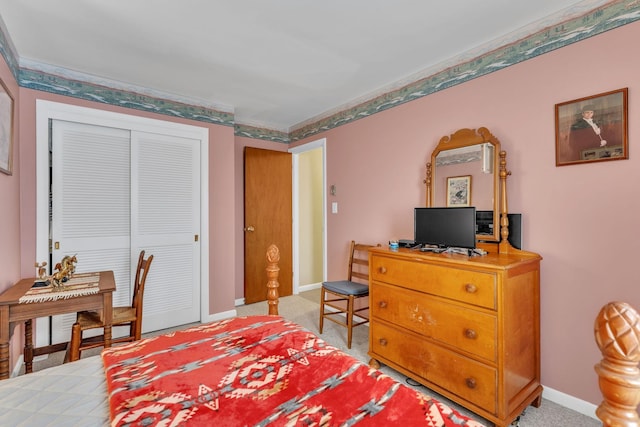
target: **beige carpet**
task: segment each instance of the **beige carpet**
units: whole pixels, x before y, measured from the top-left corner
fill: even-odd
[[[368,364],[369,329],[367,324],[353,329],[352,349],[347,349],[346,340],[346,328],[329,321],[325,321],[323,334],[319,334],[319,309],[320,289],[304,292],[296,296],[280,298],[279,313],[284,317],[300,324],[332,345]],[[530,406],[520,418],[518,422],[513,424],[522,427],[600,427],[602,422],[561,406],[543,398],[542,405],[538,408]],[[405,376],[386,366],[382,366],[381,370],[386,374],[431,396],[455,408],[462,413],[490,426],[490,422],[481,418],[476,415],[421,385],[417,384]],[[237,307],[238,315],[265,314],[268,310],[266,302]]]
[[[368,337],[369,329],[367,324],[353,329],[352,349],[347,349],[346,342],[346,328],[332,322],[325,322],[323,334],[319,334],[319,289],[303,292],[298,295],[280,298],[279,311],[280,315],[303,326],[312,332],[321,336],[325,341],[358,359],[365,363],[369,362],[368,349]],[[597,420],[544,399],[540,408],[529,407],[515,424],[524,427],[598,427],[603,425]],[[408,379],[401,374],[383,365],[381,370],[386,374],[427,394],[455,408],[462,413],[471,417],[489,426],[492,424],[450,401],[444,397]],[[266,314],[268,309],[266,301],[237,307],[238,316],[260,314]],[[34,371],[61,364],[64,357],[64,351],[50,355],[45,360],[34,361]],[[99,353],[101,349],[94,349],[83,353],[82,357],[88,357]],[[143,335],[151,336],[190,326],[184,326]]]

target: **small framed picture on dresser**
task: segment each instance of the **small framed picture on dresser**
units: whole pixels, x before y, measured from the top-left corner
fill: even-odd
[[[447,207],[467,207],[471,205],[471,175],[462,176],[447,177],[447,189],[446,193],[447,197],[446,203]]]

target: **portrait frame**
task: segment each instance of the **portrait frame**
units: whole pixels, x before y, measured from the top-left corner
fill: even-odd
[[[8,175],[12,175],[13,166],[12,162],[13,158],[13,128],[14,106],[14,101],[5,84],[1,79],[0,81],[0,172]]]
[[[455,176],[446,178],[447,184],[446,195],[447,193],[446,204],[447,207],[467,207],[471,205],[471,191],[472,175],[466,175],[464,176]]]
[[[556,166],[561,166],[615,160],[629,159],[628,146],[628,88],[623,88],[560,103],[555,105],[556,159]]]

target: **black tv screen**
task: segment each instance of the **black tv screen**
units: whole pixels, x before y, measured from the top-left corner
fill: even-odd
[[[476,244],[476,211],[475,207],[434,207],[430,208],[415,208],[414,221],[414,239],[416,244],[429,245],[435,245],[441,247],[475,248]]]

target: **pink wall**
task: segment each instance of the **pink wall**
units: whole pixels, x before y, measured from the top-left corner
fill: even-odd
[[[36,222],[35,210],[36,206],[35,165],[35,146],[36,142],[35,129],[36,98],[99,109],[205,127],[209,128],[209,244],[210,248],[209,259],[209,314],[232,310],[234,306],[234,288],[232,284],[236,281],[235,270],[226,267],[240,261],[235,259],[234,251],[229,249],[235,246],[233,227],[236,215],[235,211],[235,186],[230,183],[235,179],[234,166],[234,139],[233,128],[228,126],[210,125],[200,122],[196,122],[95,103],[27,89],[20,89],[21,109],[20,123],[21,135],[21,207],[22,277],[34,275],[33,263],[35,258]]]
[[[640,21],[472,81],[312,137],[300,143],[327,137],[327,183],[340,189],[328,202],[340,202],[339,214],[328,213],[328,251],[329,279],[341,278],[349,239],[385,242],[390,238],[412,236],[412,208],[424,204],[424,166],[439,139],[463,127],[488,127],[508,151],[510,211],[523,213],[523,239],[525,248],[542,254],[542,383],[548,387],[597,404],[601,400],[593,367],[600,357],[593,338],[593,320],[602,305],[611,300],[625,300],[640,309],[640,299],[633,269],[634,237],[640,235],[638,216],[640,198],[635,183],[640,182],[640,157],[634,155],[635,139],[640,137],[638,111],[634,98],[639,88],[640,59],[634,52],[633,41],[640,37]],[[68,98],[20,88],[18,103],[20,118],[14,155],[14,176],[0,175],[0,196],[3,207],[19,205],[20,209],[3,209],[0,224],[0,291],[20,277],[33,274],[35,247],[35,98],[39,98],[210,127],[210,313],[231,310],[234,298],[242,296],[242,148],[246,146],[285,150],[282,144],[233,137],[233,128],[192,122]],[[623,87],[629,87],[629,160],[560,167],[555,166],[554,104]],[[1,60],[0,75],[15,96],[18,87]]]
[[[0,78],[5,84],[9,93],[14,98],[13,139],[14,143],[12,155],[13,171],[12,176],[0,172],[0,293],[8,288],[20,278],[20,266],[21,262],[20,253],[21,244],[20,237],[20,212],[18,208],[20,204],[20,188],[21,184],[20,175],[21,171],[19,149],[20,130],[18,126],[20,102],[18,85],[5,61],[0,57]],[[12,345],[10,351],[10,366],[13,366],[13,362],[19,356],[20,350],[17,345]],[[22,332],[22,328],[18,328],[11,343],[19,342]]]
[[[335,184],[339,190],[337,196],[329,196],[328,202],[339,201],[339,214],[328,213],[328,279],[339,279],[343,273],[348,239],[383,243],[394,237],[412,237],[412,208],[425,203],[423,180],[426,163],[440,138],[462,128],[487,127],[502,143],[512,175],[508,180],[509,211],[523,213],[523,241],[526,249],[538,252],[543,256],[541,279],[542,381],[545,386],[596,404],[602,401],[593,367],[601,358],[593,337],[593,321],[602,305],[612,300],[626,301],[640,309],[640,295],[635,264],[636,240],[640,235],[640,189],[640,156],[636,150],[640,135],[640,123],[637,97],[640,92],[640,57],[635,54],[635,40],[640,39],[639,21],[508,68],[315,136],[302,143],[323,137],[327,138],[327,185]],[[629,87],[629,160],[555,167],[554,104],[624,87]]]

